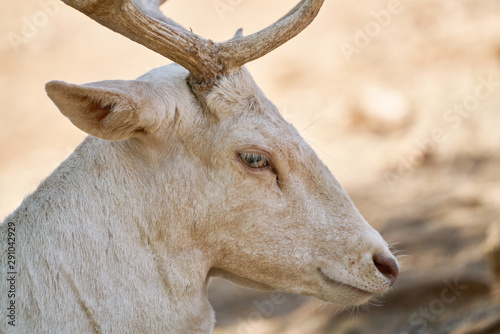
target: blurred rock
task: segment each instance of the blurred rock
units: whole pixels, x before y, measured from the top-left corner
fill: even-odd
[[[411,123],[411,113],[412,107],[408,98],[398,91],[375,84],[367,84],[361,87],[355,100],[354,105],[351,109],[351,123],[353,127],[362,127],[376,133],[385,134],[389,131],[399,130],[407,126]]]
[[[500,333],[500,317],[499,315],[500,309],[499,305],[495,306],[488,304],[480,306],[476,309],[465,316],[455,325],[455,329],[451,331],[442,333],[463,334],[493,334]]]

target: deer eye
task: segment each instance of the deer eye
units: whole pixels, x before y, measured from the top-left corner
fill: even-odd
[[[269,166],[269,159],[267,156],[257,153],[240,153],[240,157],[241,159],[248,167],[253,168],[259,169],[261,168],[265,168]]]

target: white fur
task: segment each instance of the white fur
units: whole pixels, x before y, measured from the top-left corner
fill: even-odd
[[[376,252],[392,257],[381,236],[366,223],[337,181],[293,127],[285,121],[257,87],[245,69],[224,78],[205,97],[205,104],[200,104],[186,83],[187,71],[176,64],[149,72],[135,81],[108,81],[80,86],[56,82],[47,84],[48,93],[61,110],[76,125],[91,135],[0,226],[1,242],[0,281],[6,282],[6,244],[7,222],[14,222],[16,230],[16,327],[9,326],[5,315],[0,316],[0,330],[9,333],[210,333],[214,324],[213,311],[207,300],[206,291],[210,276],[218,275],[244,285],[310,295],[349,306],[363,303],[371,297],[349,288],[327,282],[318,269],[332,279],[376,294],[385,292],[390,284],[374,265],[372,257]],[[251,170],[238,160],[238,152],[265,152],[270,158],[279,178],[270,170]],[[7,284],[0,284],[2,311],[7,307]]]

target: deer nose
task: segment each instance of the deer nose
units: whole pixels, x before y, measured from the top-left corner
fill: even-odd
[[[395,259],[391,257],[381,254],[375,254],[373,257],[373,261],[376,267],[379,271],[381,273],[389,280],[390,286],[392,286],[398,276],[399,272],[398,265]]]

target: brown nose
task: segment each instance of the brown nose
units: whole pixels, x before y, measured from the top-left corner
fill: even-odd
[[[373,256],[373,261],[379,272],[383,274],[390,282],[390,287],[394,283],[398,276],[399,272],[398,265],[394,258],[390,257],[381,254],[377,254]]]

